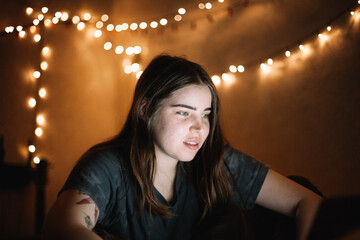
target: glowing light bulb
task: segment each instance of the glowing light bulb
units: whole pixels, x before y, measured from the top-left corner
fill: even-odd
[[[183,8],[179,8],[178,11],[178,13],[182,15],[186,13],[186,10]]]
[[[55,24],[59,23],[59,18],[55,17],[52,19],[52,23]]]
[[[34,153],[36,150],[35,146],[33,145],[29,145],[28,148],[29,152]]]
[[[45,119],[44,115],[40,114],[36,117],[36,122],[41,126],[43,126],[45,123]]]
[[[35,129],[35,135],[39,137],[42,136],[43,132],[42,128],[39,127]]]
[[[117,54],[121,54],[124,50],[123,46],[120,46],[120,45],[116,47],[115,50],[116,55]]]
[[[32,108],[36,106],[36,100],[34,98],[30,98],[28,101],[28,105]]]
[[[227,82],[228,81],[230,81],[230,75],[226,73],[223,73],[221,77],[223,80]]]
[[[237,71],[237,70],[236,66],[232,65],[229,67],[230,72],[234,72],[233,73]]]
[[[133,23],[130,25],[130,29],[134,31],[135,30],[137,29],[138,25],[137,23]]]
[[[49,19],[45,19],[44,24],[46,27],[50,27],[52,25],[52,21]]]
[[[142,29],[146,29],[147,25],[147,23],[145,22],[141,22],[139,25],[140,28]]]
[[[124,70],[124,71],[126,74],[130,74],[132,71],[132,66],[131,65],[127,65]]]
[[[42,70],[46,70],[48,67],[48,65],[46,61],[43,61],[43,63],[42,61],[40,65]]]
[[[37,79],[40,78],[41,74],[39,71],[34,71],[33,73],[33,77]]]
[[[245,67],[242,65],[238,65],[237,70],[238,68],[238,72],[242,72],[241,73],[245,71]]]
[[[31,26],[30,28],[30,32],[33,33],[35,33],[37,29],[37,27],[35,26]]]
[[[55,17],[59,19],[61,18],[62,14],[62,13],[58,11],[55,13]]]
[[[83,22],[79,22],[77,25],[77,29],[81,31],[82,30],[85,28],[85,23]]]
[[[89,13],[85,13],[83,16],[83,17],[85,21],[89,21],[91,18],[91,14]]]
[[[102,33],[102,31],[101,30],[97,30],[94,32],[94,36],[97,38],[101,37]]]
[[[126,50],[126,54],[128,55],[132,55],[134,52],[134,48],[132,47],[128,47]]]
[[[285,53],[286,58],[287,57],[290,57],[291,53],[288,49]]]
[[[302,52],[304,49],[304,45],[300,44],[299,47],[299,48]]]
[[[72,20],[73,24],[78,24],[80,21],[80,17],[78,16],[73,16]]]
[[[164,26],[165,25],[168,23],[167,19],[163,18],[160,20],[160,24]]]
[[[127,23],[123,23],[122,25],[122,29],[125,30],[127,30],[129,28],[129,24]]]
[[[44,15],[43,14],[39,14],[37,18],[38,18],[39,21],[42,21],[44,19]]]
[[[115,28],[113,24],[108,24],[107,27],[107,31],[109,31],[109,32],[114,30],[114,28]]]
[[[133,49],[133,53],[136,54],[140,54],[142,50],[140,46],[135,46]]]
[[[213,75],[211,78],[214,84],[216,85],[220,84],[221,80],[219,76],[217,75]]]
[[[26,9],[26,13],[27,15],[31,15],[33,13],[33,9],[31,7],[27,7]]]
[[[21,26],[17,26],[16,29],[19,33],[20,32],[23,30],[23,27]]]
[[[268,58],[267,62],[270,66],[271,64],[272,66],[273,62],[272,58]]]
[[[327,27],[327,31],[331,31],[331,29],[332,29],[330,25],[328,26]]]
[[[33,158],[33,162],[36,164],[39,164],[40,162],[40,158],[37,156]]]
[[[353,16],[354,15],[354,11],[352,11],[349,13]]]
[[[41,13],[45,13],[44,14],[48,12],[48,8],[46,7],[42,7],[41,11],[43,12]]]
[[[110,42],[106,42],[104,45],[104,49],[106,50],[110,50],[112,46],[112,43]]]
[[[132,72],[136,72],[139,71],[140,67],[141,66],[137,63],[133,63],[131,66],[131,68]]]
[[[41,39],[41,35],[40,34],[36,34],[35,36],[34,34],[34,40],[35,42],[39,42]]]
[[[41,98],[45,98],[47,93],[45,88],[41,88],[39,91],[39,95]]]
[[[223,3],[225,1],[223,0],[218,0],[218,2]]]
[[[198,4],[199,9],[204,9],[205,8],[205,4],[201,3]]]
[[[122,25],[117,25],[115,28],[116,31],[118,32],[122,31]]]
[[[211,9],[212,8],[212,4],[209,2],[205,4],[205,8],[207,9]]]
[[[319,39],[322,39],[323,38],[323,34],[319,33],[318,36]]]
[[[49,56],[50,54],[50,48],[46,46],[46,48],[45,46],[42,50],[42,55],[45,56]]]
[[[150,25],[152,28],[156,28],[158,25],[159,24],[155,21],[152,21],[150,24]]]
[[[102,28],[104,24],[103,23],[102,21],[98,21],[95,26],[97,26],[95,27],[99,29]]]
[[[69,14],[67,12],[63,12],[60,19],[63,21],[67,21],[69,17]]]
[[[144,71],[139,71],[136,73],[136,77],[138,80],[141,76],[143,72]]]
[[[40,20],[38,19],[34,19],[33,21],[33,25],[37,26],[40,22]]]
[[[181,15],[176,15],[174,18],[175,21],[181,21],[182,19]]]
[[[107,14],[103,14],[101,18],[102,21],[104,22],[108,21],[109,17]]]
[[[20,31],[19,34],[18,34],[20,38],[24,38],[26,34],[26,32],[24,31]]]

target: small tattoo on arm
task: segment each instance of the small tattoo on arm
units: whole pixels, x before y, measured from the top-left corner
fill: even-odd
[[[94,201],[89,197],[90,198],[85,198],[76,203],[77,204],[94,204]]]

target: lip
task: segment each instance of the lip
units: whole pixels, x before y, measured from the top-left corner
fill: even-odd
[[[198,150],[199,148],[199,141],[200,143],[199,139],[195,138],[197,139],[188,139],[188,140],[183,142],[186,147],[192,150]]]

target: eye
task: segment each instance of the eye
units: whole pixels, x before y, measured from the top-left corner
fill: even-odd
[[[205,113],[207,114],[202,114],[202,118],[204,118],[208,119],[211,113]]]
[[[189,115],[188,112],[182,111],[176,113],[182,116],[188,116]]]

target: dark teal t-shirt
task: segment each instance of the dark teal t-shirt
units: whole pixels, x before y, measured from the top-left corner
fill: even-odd
[[[202,213],[202,208],[199,203],[197,195],[191,183],[186,176],[185,171],[180,165],[177,170],[175,200],[172,202],[171,211],[176,215],[170,218],[163,218],[152,215],[152,220],[146,210],[139,218],[138,215],[138,197],[135,190],[132,178],[127,167],[128,161],[128,156],[120,153],[116,149],[108,147],[94,148],[85,153],[77,163],[67,180],[61,191],[68,189],[78,189],[90,196],[99,208],[99,217],[95,228],[105,229],[109,233],[126,237],[130,239],[191,239],[193,233]],[[232,200],[244,209],[252,208],[268,171],[268,166],[234,149],[228,147],[225,151],[224,157],[227,167],[224,166],[228,177],[230,171],[241,193],[241,199],[237,194]],[[161,203],[168,204],[161,194],[154,188],[155,195]]]

